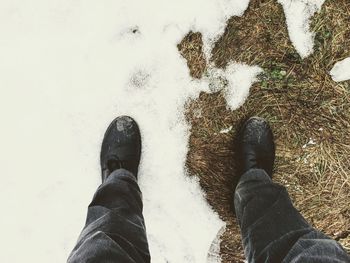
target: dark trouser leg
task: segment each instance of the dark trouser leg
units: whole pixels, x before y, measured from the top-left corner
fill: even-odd
[[[150,258],[147,241],[144,220],[142,214],[142,196],[135,177],[128,171],[123,169],[119,169],[110,174],[104,183],[98,189],[88,209],[86,224],[80,236],[76,245],[68,259],[68,263],[79,262],[100,262],[98,263],[107,262],[150,262]]]
[[[262,169],[251,169],[242,176],[237,186],[234,199],[236,215],[240,225],[245,254],[248,262],[321,262],[350,262],[350,258],[340,245],[320,232],[311,227],[301,215],[294,207],[285,188],[277,184],[273,183],[269,176]]]

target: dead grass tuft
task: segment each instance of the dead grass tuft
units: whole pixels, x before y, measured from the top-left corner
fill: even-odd
[[[219,67],[224,67],[232,60],[262,67],[264,71],[259,82],[252,87],[249,98],[241,108],[233,112],[227,109],[225,101],[221,93],[211,94],[201,94],[198,99],[189,103],[187,117],[192,126],[187,164],[191,174],[199,176],[201,184],[207,194],[208,201],[227,224],[227,229],[223,236],[221,251],[223,262],[243,262],[244,258],[238,229],[231,207],[234,186],[237,179],[235,164],[235,143],[233,139],[242,120],[255,114],[269,120],[274,131],[277,147],[277,159],[275,167],[275,180],[286,186],[295,205],[311,224],[337,240],[350,252],[350,160],[350,81],[339,83],[333,82],[329,75],[330,70],[336,62],[350,56],[350,2],[346,0],[327,0],[320,13],[313,18],[312,27],[316,33],[314,54],[302,61],[289,40],[282,8],[275,0],[252,0],[248,9],[243,17],[234,17],[229,20],[225,33],[216,44],[210,60]],[[182,55],[187,59],[192,77],[200,78],[205,70],[205,61],[201,51],[201,37],[199,33],[191,33],[178,45]],[[221,129],[234,126],[229,133],[220,133]],[[311,138],[315,145],[309,143]]]
[[[181,42],[178,46],[180,53],[187,61],[187,65],[188,65],[190,71],[190,75],[195,78],[201,78],[206,68],[206,60],[203,52],[202,51],[202,45],[203,45],[201,33],[197,32],[189,32],[187,35]]]

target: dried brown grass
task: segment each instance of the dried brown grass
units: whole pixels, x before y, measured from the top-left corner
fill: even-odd
[[[266,118],[271,124],[274,131],[277,148],[277,158],[274,177],[276,181],[286,186],[295,205],[310,223],[341,243],[350,252],[350,160],[350,81],[336,83],[329,77],[329,71],[336,62],[350,55],[350,2],[346,0],[327,0],[320,13],[312,19],[312,28],[316,33],[314,54],[303,61],[296,52],[289,39],[281,6],[274,0],[252,0],[243,17],[233,17],[229,21],[224,35],[217,41],[210,60],[218,67],[224,67],[232,60],[262,67],[265,71],[259,82],[251,88],[250,96],[242,107],[235,111],[228,110],[222,94],[201,94],[198,99],[188,104],[187,117],[192,126],[187,164],[191,174],[198,176],[201,184],[207,195],[207,200],[228,225],[221,244],[221,254],[224,262],[244,262],[239,230],[231,207],[233,192],[237,179],[235,164],[235,134],[241,122],[249,116],[256,115]],[[205,60],[201,50],[201,34],[191,32],[178,46],[181,53],[187,60],[191,75],[196,78],[200,78],[206,69]],[[220,130],[233,125],[233,131],[223,135]],[[317,144],[303,147],[312,138]]]

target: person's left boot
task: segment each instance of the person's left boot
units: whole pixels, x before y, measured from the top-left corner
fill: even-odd
[[[141,153],[141,138],[139,128],[136,122],[131,117],[125,116],[121,116],[113,120],[106,131],[104,137],[102,144],[100,156],[100,161],[102,173],[102,182],[104,182],[109,175],[115,170],[123,168],[131,172],[137,178],[138,169]]]

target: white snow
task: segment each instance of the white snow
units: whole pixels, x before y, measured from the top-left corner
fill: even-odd
[[[244,64],[240,64],[232,63],[225,69],[224,73],[228,82],[227,87],[224,91],[225,96],[228,106],[232,111],[240,107],[244,102],[248,96],[251,85],[257,80],[257,75],[262,72],[261,68],[257,66],[249,66]]]
[[[207,75],[203,80],[204,82],[208,82],[208,85],[211,92],[216,92],[222,90],[227,103],[228,108],[234,110],[240,107],[244,102],[248,96],[250,88],[253,83],[257,81],[257,76],[264,71],[260,67],[256,66],[251,66],[241,63],[234,63],[232,62],[227,65],[225,69],[221,69],[215,68],[210,63]]]
[[[221,237],[224,233],[226,229],[226,226],[223,226],[218,232],[216,237],[213,241],[209,250],[208,255],[207,263],[213,263],[220,262],[221,260],[219,253],[220,251]]]
[[[343,81],[350,80],[350,57],[336,63],[332,69],[330,73],[334,81],[339,82]]]
[[[295,48],[302,58],[306,58],[308,56],[313,52],[314,40],[314,33],[310,31],[310,19],[314,14],[320,10],[325,0],[277,0],[283,7],[286,18],[287,25],[290,38]]]
[[[317,144],[312,138],[309,138],[309,141],[301,147],[304,149],[307,148],[309,146],[313,146]]]
[[[228,126],[230,127],[220,130],[219,134],[220,133],[221,134],[225,134],[230,132],[232,130],[233,126]]]

